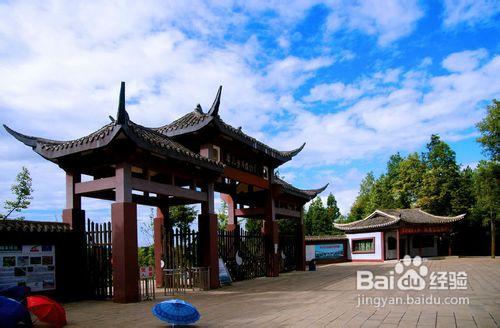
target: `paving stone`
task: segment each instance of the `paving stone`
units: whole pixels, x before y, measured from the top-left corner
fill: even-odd
[[[393,269],[394,263],[373,264],[361,263],[342,263],[319,267],[317,272],[295,272],[283,274],[276,278],[263,278],[240,282],[217,290],[202,292],[188,292],[173,297],[183,299],[195,305],[201,314],[198,327],[383,327],[496,327],[500,321],[500,261],[487,258],[452,258],[444,260],[424,262],[430,271],[466,271],[468,275],[468,289],[464,291],[436,291],[431,294],[442,298],[462,296],[469,297],[470,304],[460,305],[387,305],[383,308],[368,306],[357,307],[358,295],[362,294],[356,290],[356,270],[371,270],[375,275],[384,274]],[[162,291],[158,289],[156,300],[132,304],[116,304],[109,301],[87,301],[64,304],[67,314],[69,327],[160,327],[165,326],[151,314],[151,309],[155,303],[172,297],[163,295]],[[369,291],[363,294],[369,296],[389,297],[406,295],[405,291]],[[409,292],[408,295],[417,296],[422,292]]]

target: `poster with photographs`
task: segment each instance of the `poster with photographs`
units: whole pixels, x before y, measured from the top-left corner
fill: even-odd
[[[26,286],[31,288],[33,292],[55,289],[56,285],[55,278],[55,245],[0,245],[0,289],[16,286]]]

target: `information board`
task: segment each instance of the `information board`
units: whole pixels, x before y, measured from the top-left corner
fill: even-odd
[[[228,270],[225,264],[221,258],[219,258],[219,276],[220,284],[231,284],[232,280]]]
[[[143,279],[148,278],[152,278],[154,275],[154,270],[153,266],[146,266],[144,267],[140,267],[140,278]]]
[[[344,244],[342,243],[337,243],[333,244],[319,244],[315,245],[315,259],[318,260],[328,260],[343,259],[344,257]]]
[[[30,287],[32,291],[37,291],[52,290],[56,288],[55,269],[55,245],[0,245],[0,289],[16,286],[25,286]]]

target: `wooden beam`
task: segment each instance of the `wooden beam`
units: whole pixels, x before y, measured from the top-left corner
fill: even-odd
[[[75,184],[75,194],[84,195],[86,194],[104,190],[112,189],[116,188],[116,177],[112,177],[104,178],[90,181],[80,182]]]
[[[252,174],[239,170],[226,166],[223,172],[223,176],[240,182],[259,187],[265,189],[269,189],[269,181],[263,178],[256,175]]]
[[[263,208],[244,208],[238,209],[237,207],[234,211],[235,218],[236,217],[250,217],[261,216],[263,217],[265,213],[265,209]]]
[[[175,197],[193,200],[201,202],[203,201],[207,201],[207,193],[183,188],[167,184],[160,183],[146,180],[138,178],[131,178],[132,189],[147,192],[154,193],[160,195],[173,196]]]
[[[296,218],[301,218],[301,212],[299,211],[292,210],[283,208],[279,208],[275,207],[275,214],[281,216]]]

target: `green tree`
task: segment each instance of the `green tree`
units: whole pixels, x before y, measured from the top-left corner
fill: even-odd
[[[335,196],[331,193],[330,193],[327,198],[327,209],[326,207],[327,214],[332,223],[335,222],[340,222],[342,218],[342,216],[338,207],[337,202]]]
[[[371,213],[377,209],[396,208],[400,207],[399,202],[396,200],[393,188],[394,181],[386,174],[382,174],[374,183],[369,195],[367,205],[366,205],[363,217]]]
[[[138,253],[138,258],[139,266],[154,266],[155,262],[154,253],[154,246],[150,245],[152,246],[140,247],[139,246]]]
[[[327,235],[332,233],[333,227],[333,221],[330,226],[328,222],[328,217],[327,212],[320,198],[316,197],[311,203],[305,215],[304,220],[306,235]]]
[[[186,230],[190,228],[190,224],[196,219],[197,213],[196,209],[193,206],[179,205],[177,206],[173,206],[169,208],[169,216],[173,223],[173,226],[178,228],[182,230]]]
[[[19,212],[23,209],[28,208],[31,203],[33,190],[32,187],[32,180],[29,173],[28,168],[22,167],[21,171],[17,174],[16,178],[16,182],[11,186],[11,190],[15,198],[14,200],[6,200],[4,207],[6,211],[7,211],[5,215],[0,215],[0,219],[8,219],[10,215],[14,212]],[[23,217],[18,217],[18,219],[23,219]]]
[[[492,160],[496,161],[500,161],[500,101],[494,99],[491,104],[487,106],[487,113],[484,119],[476,125],[481,133],[481,136],[476,140],[481,144],[483,148],[484,153]]]
[[[261,233],[263,225],[263,220],[257,219],[247,219],[249,218],[245,219],[245,229],[247,232],[254,233]]]
[[[473,213],[474,207],[476,203],[476,194],[474,188],[475,180],[474,171],[468,166],[460,172],[459,187],[455,190],[454,190],[451,204],[452,206],[452,212],[455,214],[467,214],[470,220],[470,214]]]
[[[218,212],[218,228],[221,230],[225,230],[227,229],[228,221],[228,207],[227,203],[222,200],[221,201],[221,206]]]
[[[390,157],[386,167],[386,173],[382,175],[376,180],[371,192],[370,205],[368,210],[369,214],[378,208],[402,208],[401,198],[395,186],[400,177],[400,167],[404,159],[398,152]]]
[[[424,162],[426,165],[426,171],[423,176],[422,183],[419,194],[418,205],[430,213],[438,215],[450,215],[454,214],[452,205],[453,199],[457,189],[460,188],[460,177],[459,168],[456,162],[455,152],[450,147],[447,143],[443,142],[438,135],[432,135],[431,140],[427,145],[427,152],[423,153]]]
[[[494,258],[495,254],[496,243],[495,239],[496,235],[496,223],[499,219],[500,195],[500,163],[493,161],[481,161],[477,168],[476,185],[475,183],[478,210],[484,219],[483,223],[487,225],[488,221],[490,225],[491,241],[491,257]]]
[[[341,223],[345,220],[339,209],[337,203],[335,196],[331,193],[330,193],[327,198],[327,206],[326,210],[332,229],[331,234],[343,234],[342,232],[337,229],[333,226],[333,223]]]
[[[366,176],[361,182],[360,186],[360,190],[356,199],[354,203],[351,208],[350,213],[348,217],[348,221],[352,221],[359,220],[363,218],[370,213],[370,206],[372,206],[370,202],[371,192],[374,186],[375,182],[375,178],[373,172],[369,172]]]
[[[420,158],[419,153],[412,153],[399,163],[397,170],[398,170],[398,178],[394,181],[393,188],[394,192],[397,196],[398,202],[401,208],[412,208],[416,206],[418,199],[418,193],[422,185],[423,176],[426,170],[426,166]]]
[[[291,235],[295,234],[296,232],[297,224],[297,220],[291,219],[279,219],[278,222],[279,230],[280,234]]]

